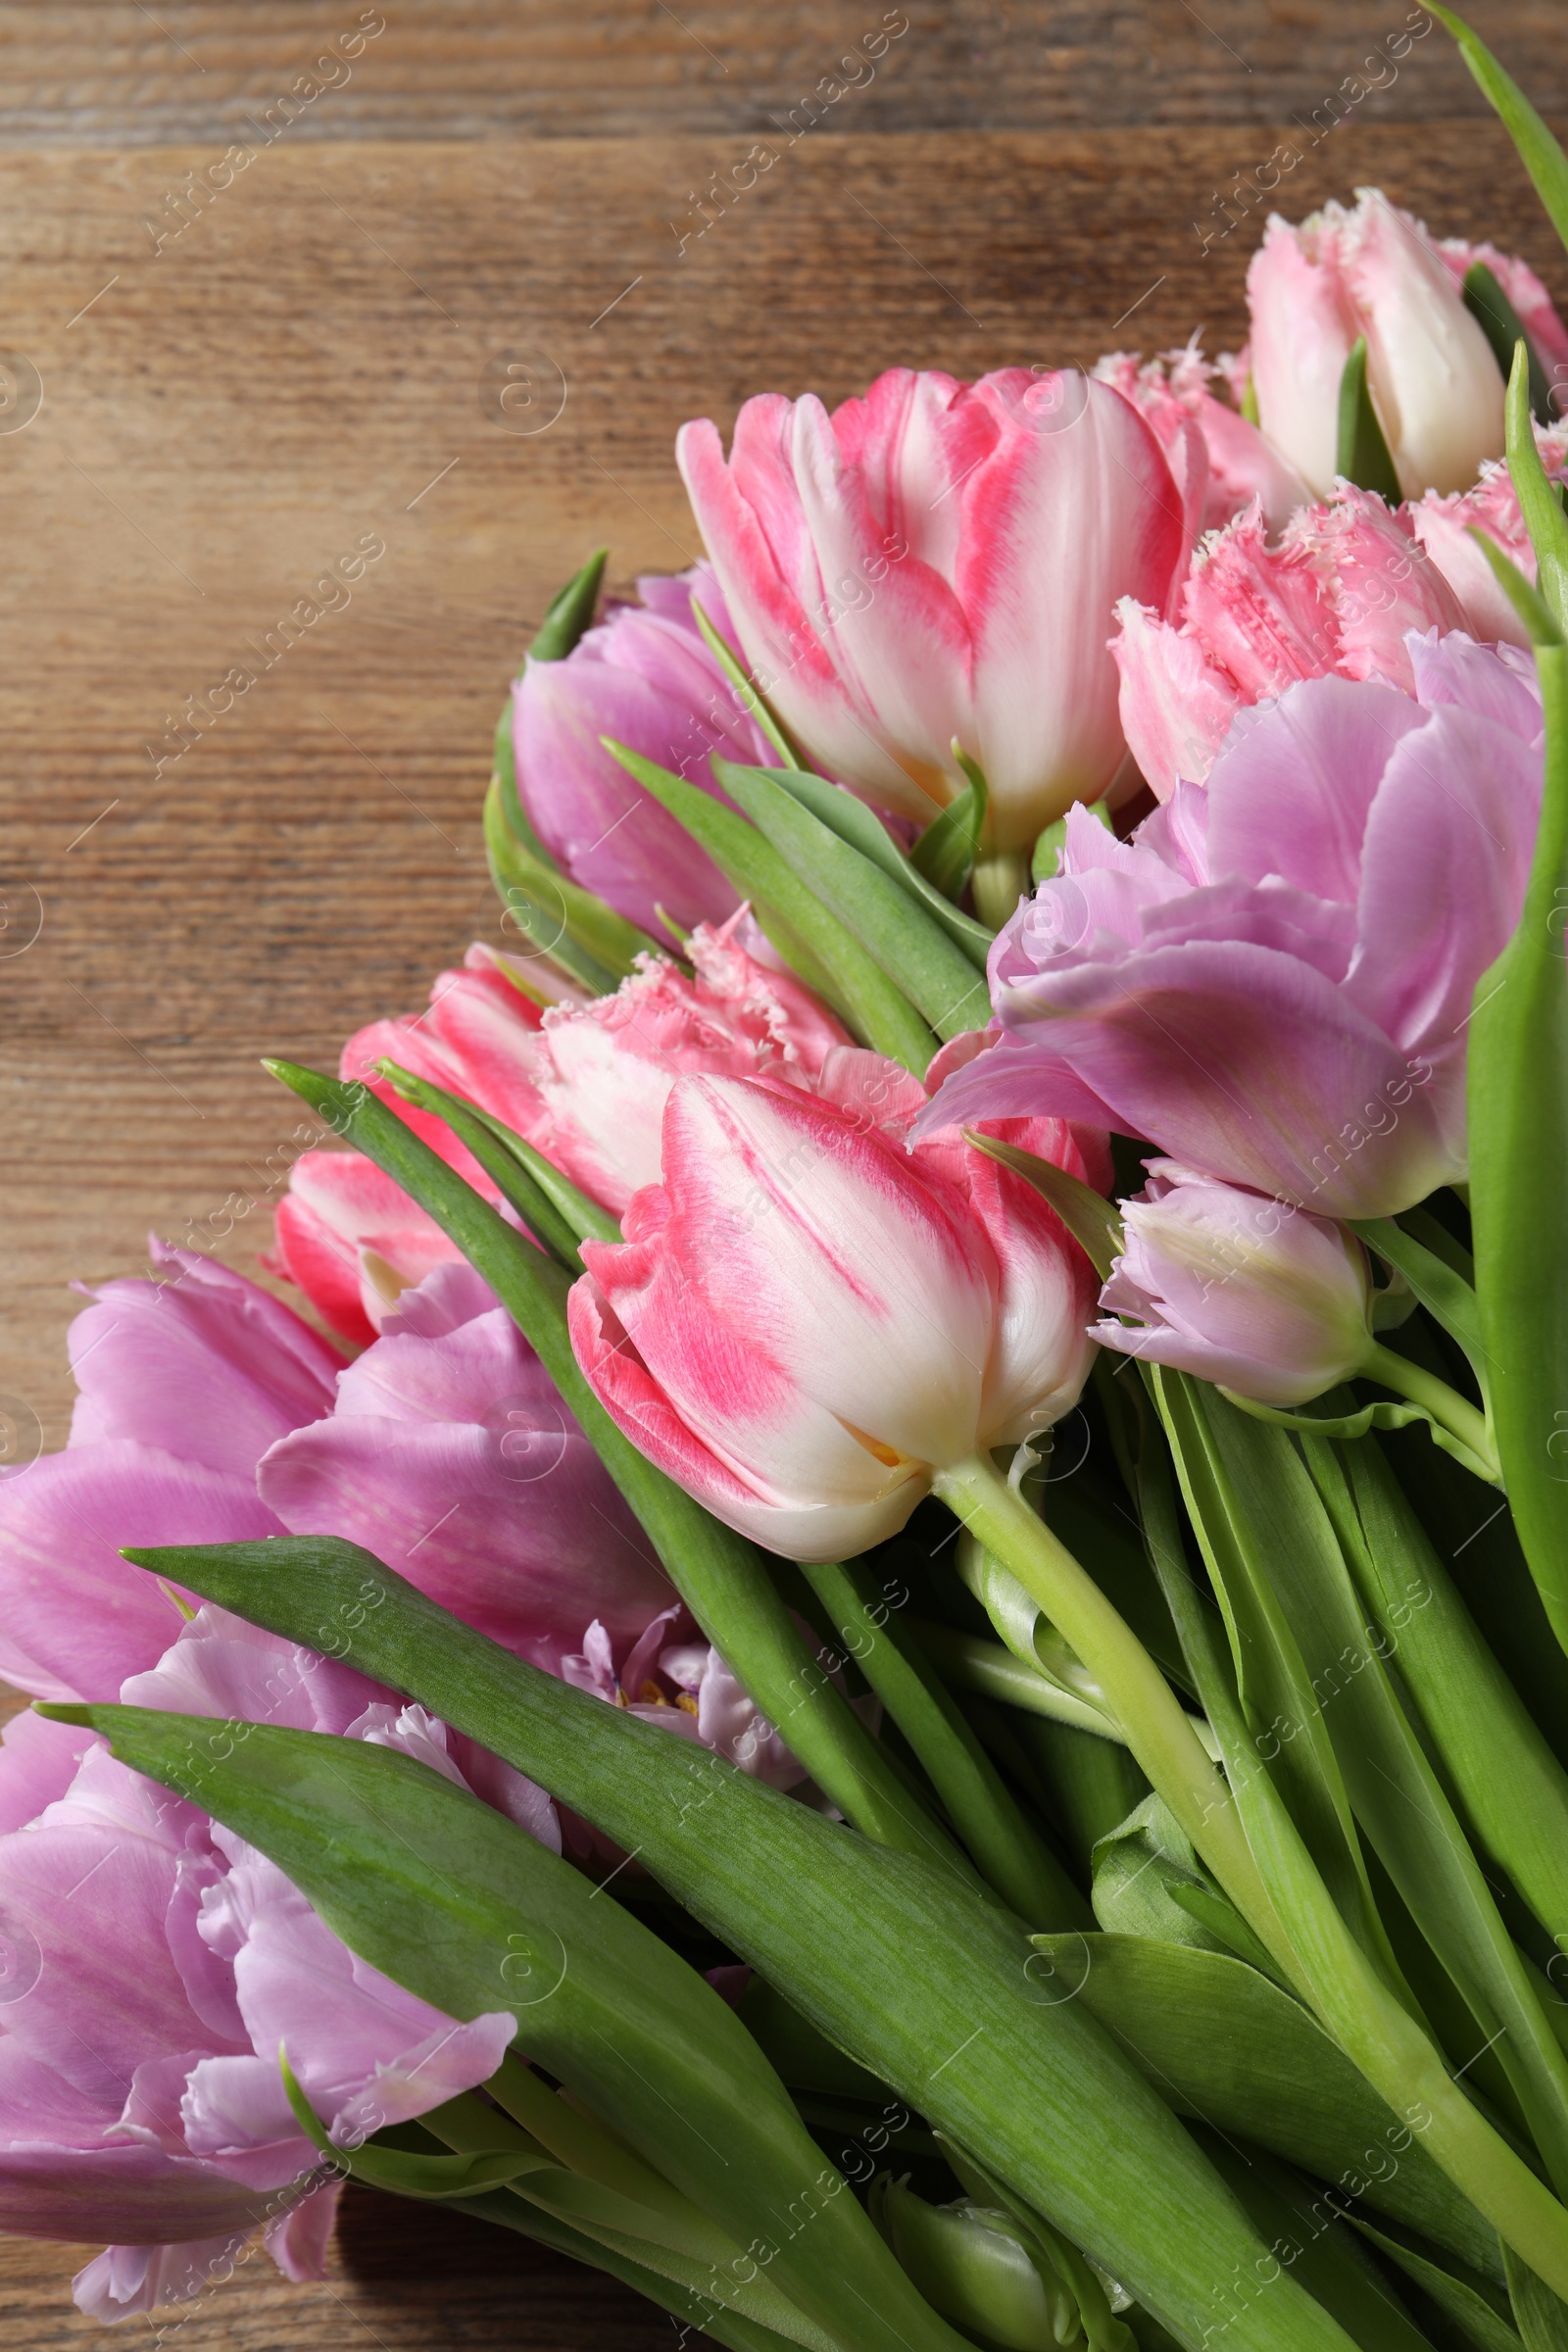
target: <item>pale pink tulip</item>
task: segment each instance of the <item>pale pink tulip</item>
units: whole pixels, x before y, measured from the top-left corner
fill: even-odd
[[[1360,1370],[1371,1344],[1372,1288],[1365,1250],[1343,1227],[1253,1192],[1216,1181],[1172,1161],[1152,1160],[1145,1193],[1121,1204],[1125,1241],[1100,1300],[1108,1317],[1093,1327],[1093,1337],[1105,1347],[1190,1372],[1256,1401],[1286,1407],[1303,1404]]]
[[[910,1155],[903,1145],[924,1090],[878,1056],[846,1050],[827,1064],[816,1097],[753,1079],[686,1077],[671,1092],[663,1119],[662,1184],[637,1194],[624,1218],[625,1243],[584,1245],[588,1273],[572,1290],[569,1320],[578,1359],[604,1404],[632,1441],[719,1517],[773,1549],[813,1560],[855,1554],[899,1529],[928,1488],[933,1469],[1044,1429],[1073,1405],[1089,1365],[1084,1328],[1093,1288],[1086,1261],[1036,1194],[956,1138],[942,1137]],[[1084,1168],[1069,1131],[1047,1123],[1027,1134],[1029,1149]]]
[[[1168,800],[1180,781],[1202,782],[1239,712],[1303,679],[1328,675],[1386,678],[1411,692],[1414,678],[1406,640],[1411,630],[1459,629],[1466,618],[1458,599],[1412,526],[1410,510],[1390,511],[1377,496],[1343,485],[1333,501],[1297,510],[1277,546],[1269,544],[1257,505],[1199,548],[1180,593],[1180,625],[1126,600],[1118,609],[1119,635],[1111,646],[1121,676],[1121,719],[1133,757],[1158,799]]]
[[[1369,393],[1405,496],[1463,490],[1503,447],[1503,382],[1487,337],[1464,304],[1452,271],[1420,223],[1372,189],[1361,189],[1352,211],[1331,203],[1297,227],[1273,216],[1248,271],[1251,377],[1261,429],[1319,496],[1329,495],[1337,472],[1339,385],[1352,345],[1365,336]]]
[[[1114,603],[1126,594],[1161,610],[1190,543],[1182,495],[1152,427],[1108,387],[1072,373],[1039,375],[1015,368],[963,386],[945,374],[892,370],[830,416],[815,397],[758,396],[740,409],[728,463],[711,421],[682,427],[677,459],[741,643],[759,684],[827,768],[870,801],[924,824],[965,786],[953,740],[982,763],[991,786],[992,847],[1024,847],[1074,799],[1097,799],[1112,780],[1123,754],[1107,640]]]

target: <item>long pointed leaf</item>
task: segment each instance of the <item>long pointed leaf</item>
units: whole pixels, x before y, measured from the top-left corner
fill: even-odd
[[[1568,2282],[1568,2214],[1451,2080],[1440,2051],[1357,1940],[1335,1905],[1254,1742],[1208,1628],[1187,1594],[1179,1530],[1159,1494],[1157,1453],[1147,1454],[1140,1494],[1156,1529],[1151,1549],[1184,1641],[1206,1713],[1222,1744],[1228,1778],[1254,1858],[1297,1958],[1301,1984],[1320,2020],[1398,2117],[1424,2119],[1427,2150],[1504,2238],[1554,2285]],[[1149,1366],[1149,1382],[1180,1455],[1182,1378]]]
[[[921,874],[899,849],[876,814],[849,791],[808,770],[774,771],[778,783],[831,830],[897,882],[963,951],[975,967],[984,973],[995,933],[976,919],[960,911]]]
[[[1558,1639],[1568,1648],[1568,1230],[1561,1213],[1563,1175],[1568,1159],[1568,649],[1559,643],[1535,649],[1546,723],[1543,812],[1520,923],[1506,949],[1479,983],[1467,1053],[1470,1187],[1482,1337],[1490,1362],[1492,1410],[1498,1452],[1519,1537]],[[1532,435],[1527,449],[1518,428],[1518,399],[1510,393],[1510,463],[1523,485],[1545,485]],[[1545,591],[1548,544],[1537,541]],[[1568,521],[1552,500],[1557,527],[1568,533]]]
[[[796,877],[854,932],[886,974],[905,992],[944,1041],[987,1024],[991,1008],[986,983],[963,952],[927,916],[912,897],[823,823],[770,772],[715,758],[712,764],[718,781],[779,854]]]
[[[1470,73],[1503,122],[1562,241],[1568,247],[1568,158],[1536,110],[1487,47],[1457,13],[1434,0],[1432,11],[1453,35]]]
[[[1054,1927],[1089,1926],[1093,1915],[1059,1864],[1037,1836],[917,1642],[903,1637],[875,1571],[864,1562],[807,1565],[806,1575],[830,1615],[835,1632],[914,1750],[978,1869],[1006,1904],[1027,1922]]]
[[[1326,1477],[1319,1493],[1293,1443],[1191,1385],[1195,1411],[1229,1475],[1238,1530],[1268,1558],[1270,1581],[1310,1676],[1302,1718],[1277,1726],[1286,1754],[1309,1732],[1331,1741],[1359,1821],[1428,1942],[1464,1995],[1480,2029],[1474,2047],[1454,2053],[1457,2064],[1471,2061],[1484,2041],[1493,2040],[1554,2181],[1568,2184],[1568,2065],[1446,1796],[1399,1704],[1377,1642],[1370,1640],[1347,1560],[1363,1539],[1347,1493],[1341,1508]],[[1324,1441],[1312,1440],[1326,1469],[1334,1465]]]
[[[523,1770],[640,1857],[698,1918],[767,1977],[818,2029],[968,2148],[1197,2349],[1209,2319],[1212,2281],[1256,2259],[1259,2242],[1163,2104],[1078,2003],[1057,2003],[1030,1971],[1031,1947],[1023,1926],[928,1864],[870,1844],[721,1761],[509,1656],[352,1545],[331,1539],[276,1539],[263,1544],[140,1554],[185,1585],[299,1642],[328,1642],[345,1661],[410,1694]],[[1343,2333],[1286,2278],[1233,2324],[1236,2352],[1347,2352]]]
[[[71,1711],[102,1733],[120,1760],[196,1801],[276,1862],[352,1950],[447,2014],[463,2018],[513,2009],[533,2056],[582,2096],[743,2248],[760,2236],[775,2246],[770,2278],[838,2341],[873,2352],[958,2352],[951,2330],[922,2305],[801,2123],[785,2089],[731,2011],[683,1960],[555,1853],[426,1765],[369,1742],[264,1726],[241,1727],[145,1709],[110,1706]],[[792,2242],[780,2228],[788,2207],[814,2186],[817,2198],[809,2239]]]
[[[1417,2132],[1396,2119],[1348,2059],[1304,2009],[1266,1978],[1238,1959],[1188,1946],[1112,1934],[1036,1939],[1067,1984],[1080,1984],[1080,1997],[1180,2111],[1251,2140],[1338,2185],[1359,2177],[1367,2201],[1436,2239],[1471,2265],[1502,2278],[1496,2238],[1428,2155]]]

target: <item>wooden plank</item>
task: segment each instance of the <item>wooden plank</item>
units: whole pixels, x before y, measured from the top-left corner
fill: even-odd
[[[305,2287],[289,2284],[258,2249],[239,2260],[234,2276],[162,2317],[160,2333],[143,2319],[121,2324],[124,2336],[135,2345],[155,2341],[167,2352],[669,2352],[674,2341],[669,2317],[615,2281],[502,2230],[427,2205],[384,2198],[350,2187],[344,2194],[325,2281]],[[99,2352],[119,2341],[73,2308],[70,2278],[98,2249],[0,2237],[0,2345],[8,2352]]]
[[[359,0],[164,0],[156,10],[52,0],[0,8],[0,142],[114,145],[250,138],[252,122],[300,85],[307,95],[291,139],[425,138],[701,131],[751,140],[848,79],[849,94],[822,107],[822,130],[1019,129],[1220,122],[1262,123],[1314,115],[1360,74],[1371,117],[1395,121],[1484,114],[1484,104],[1446,38],[1413,0],[1121,0],[1100,8],[1075,0],[788,0],[764,10],[739,0],[393,0],[369,10]],[[1473,0],[1472,20],[1544,107],[1568,104],[1556,0]],[[364,17],[387,28],[345,56]],[[909,28],[878,53],[874,35],[903,21]],[[1413,26],[1419,35],[1401,55],[1388,45]]]

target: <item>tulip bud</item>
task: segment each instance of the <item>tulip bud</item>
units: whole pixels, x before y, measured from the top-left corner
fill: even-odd
[[[966,2201],[937,2208],[916,2195],[902,2181],[889,2179],[874,2191],[873,2216],[902,2266],[934,2309],[982,2341],[1026,2352],[1083,2343],[1078,2307],[1066,2284],[1026,2250],[1019,2229],[1004,2212]]]
[[[1370,1353],[1372,1288],[1365,1250],[1343,1227],[1263,1196],[1214,1180],[1170,1160],[1153,1160],[1145,1192],[1122,1207],[1126,1241],[1100,1300],[1114,1315],[1138,1318],[1134,1325],[1109,1319],[1095,1326],[1093,1336],[1107,1347],[1198,1375],[1251,1400],[1282,1407],[1300,1405],[1356,1373]]]
[[[737,907],[737,894],[706,855],[603,746],[607,735],[708,791],[713,790],[709,759],[714,751],[743,763],[769,765],[774,756],[760,728],[738,706],[734,689],[700,632],[691,608],[695,598],[722,636],[732,635],[719,585],[706,564],[676,578],[646,577],[638,582],[643,605],[614,607],[603,622],[585,633],[563,661],[529,661],[514,690],[514,752],[518,800],[539,837],[566,874],[657,939],[668,936],[665,914],[684,932],[700,920],[722,921]]]
[[[1298,227],[1273,217],[1248,272],[1252,380],[1261,429],[1321,496],[1330,492],[1339,466],[1339,392],[1347,362],[1358,339],[1365,336],[1371,399],[1405,497],[1463,489],[1473,481],[1482,463],[1503,453],[1503,384],[1486,333],[1465,306],[1459,283],[1421,224],[1372,189],[1362,189],[1351,212],[1332,202]]]
[[[1182,492],[1149,423],[1109,387],[1070,372],[1039,375],[1014,368],[963,386],[944,374],[892,370],[830,416],[816,398],[757,397],[741,408],[727,464],[712,422],[683,426],[676,455],[746,656],[777,710],[827,768],[870,802],[925,825],[967,787],[955,745],[981,764],[990,789],[987,852],[1024,850],[1073,800],[1096,801],[1109,785],[1124,755],[1107,639],[1116,599],[1127,594],[1162,610],[1191,539]]]

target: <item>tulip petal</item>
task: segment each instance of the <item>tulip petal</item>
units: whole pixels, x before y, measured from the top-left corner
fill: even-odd
[[[251,1480],[205,1468],[146,1446],[121,1440],[45,1456],[18,1474],[0,1478],[0,1592],[9,1642],[2,1659],[8,1674],[47,1677],[56,1693],[88,1698],[116,1697],[125,1677],[155,1664],[178,1630],[179,1613],[152,1577],[120,1557],[122,1546],[247,1541],[282,1532],[278,1518],[259,1499]]]

